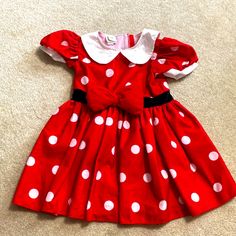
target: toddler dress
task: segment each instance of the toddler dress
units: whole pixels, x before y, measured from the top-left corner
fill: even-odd
[[[70,30],[64,29],[54,31],[41,38],[39,47],[54,60],[65,64],[74,71],[71,97],[58,107],[45,124],[28,156],[12,200],[13,204],[35,211],[87,221],[113,222],[120,224],[162,224],[184,216],[196,216],[216,208],[234,198],[236,194],[236,184],[221,155],[196,117],[171,95],[166,79],[171,78],[177,80],[191,73],[198,65],[198,56],[192,46],[173,38],[160,36],[160,32],[154,29],[144,28],[141,32],[112,35],[99,31],[90,32],[82,35]]]

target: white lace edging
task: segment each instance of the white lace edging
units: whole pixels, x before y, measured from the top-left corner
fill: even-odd
[[[173,78],[177,80],[189,74],[195,69],[197,68],[198,64],[196,61],[195,63],[194,63],[187,67],[182,70],[172,69],[168,70],[167,72],[163,73],[164,75],[170,78]]]

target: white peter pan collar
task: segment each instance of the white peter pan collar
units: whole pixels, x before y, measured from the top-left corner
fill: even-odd
[[[103,43],[99,37],[99,33],[100,33],[106,36],[110,36],[114,37],[117,35],[112,35],[108,34],[98,31],[88,33],[81,36],[81,40],[84,47],[89,56],[95,61],[101,64],[106,64],[110,62],[120,53],[124,55],[130,62],[137,64],[143,64],[147,62],[151,57],[154,49],[156,38],[160,36],[160,32],[155,30],[145,28],[139,33],[133,35],[136,37],[140,35],[138,40],[134,46],[129,48],[121,49],[112,48]]]

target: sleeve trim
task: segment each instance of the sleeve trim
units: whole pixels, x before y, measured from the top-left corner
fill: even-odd
[[[54,50],[52,48],[41,45],[40,44],[39,48],[50,56],[56,61],[63,62],[61,63],[66,63],[66,62],[62,56],[61,56]]]
[[[196,62],[187,67],[182,70],[172,69],[168,70],[167,72],[163,73],[164,75],[170,78],[176,79],[177,80],[189,74],[196,68],[197,68],[198,64],[198,63]]]

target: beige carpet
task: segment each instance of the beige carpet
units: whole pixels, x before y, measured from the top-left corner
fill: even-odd
[[[1,53],[0,114],[1,118],[0,135],[0,169],[0,235],[138,235],[235,235],[236,229],[236,199],[217,209],[194,219],[190,217],[173,221],[165,225],[159,226],[121,226],[110,223],[82,223],[78,221],[28,211],[10,204],[16,185],[29,153],[41,129],[57,107],[70,97],[70,89],[72,82],[73,72],[60,63],[55,61],[38,49],[40,39],[50,32],[61,29],[69,29],[81,34],[97,30],[113,34],[127,32],[138,33],[144,28],[151,28],[160,30],[163,36],[169,36],[191,44],[197,51],[199,58],[199,67],[189,76],[181,80],[170,83],[173,95],[186,107],[196,115],[221,153],[234,178],[236,178],[236,131],[235,127],[236,115],[236,96],[236,67],[235,16],[236,8],[235,1],[227,0],[216,0],[212,1],[196,0],[170,1],[138,0],[134,1],[122,0],[80,0],[60,1],[56,0],[40,1],[14,0],[16,1],[1,1]]]

